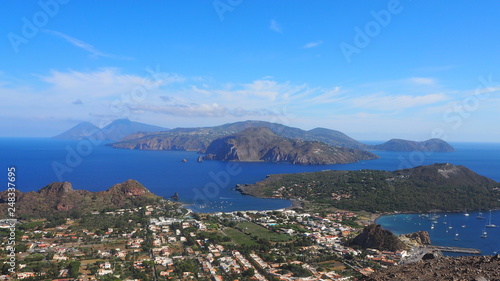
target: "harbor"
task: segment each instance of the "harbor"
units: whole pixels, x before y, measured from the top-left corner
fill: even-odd
[[[431,240],[432,246],[441,246],[435,250],[441,251],[446,256],[473,255],[495,255],[500,253],[500,219],[500,211],[496,210],[488,210],[476,211],[468,210],[467,212],[447,213],[434,213],[426,215],[418,214],[397,214],[385,216],[378,218],[376,222],[397,235],[421,231],[427,231]]]
[[[432,245],[434,246],[429,246],[425,247],[428,248],[430,250],[437,250],[443,252],[463,253],[468,254],[474,254],[481,255],[481,251],[479,249],[469,248],[456,247],[442,246],[436,246]]]

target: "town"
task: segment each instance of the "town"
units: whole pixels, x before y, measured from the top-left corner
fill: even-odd
[[[242,211],[226,213],[198,214],[181,207],[179,203],[163,200],[159,204],[133,208],[85,213],[79,218],[63,218],[26,221],[17,225],[16,262],[16,273],[9,272],[7,236],[2,235],[2,258],[3,264],[0,280],[227,280],[354,280],[358,277],[369,274],[378,268],[397,264],[406,255],[406,251],[391,252],[372,249],[356,249],[346,246],[346,241],[358,233],[363,228],[355,222],[358,215],[352,212],[340,211],[320,214],[288,209],[268,211]],[[5,232],[8,225],[1,225]]]

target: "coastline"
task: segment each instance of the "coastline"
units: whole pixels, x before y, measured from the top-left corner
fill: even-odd
[[[286,200],[290,200],[292,202],[292,206],[284,208],[286,209],[290,209],[288,210],[295,209],[303,209],[303,204],[301,200],[294,198],[290,199],[286,199]]]
[[[482,256],[500,253],[500,228],[499,224],[500,220],[500,210],[493,210],[492,222],[498,227],[488,228],[484,228],[488,221],[488,216],[485,210],[482,210],[482,216],[487,218],[478,219],[479,211],[474,211],[466,212],[470,215],[466,217],[464,211],[454,212],[437,212],[434,214],[442,216],[432,221],[425,217],[420,217],[421,213],[387,213],[382,215],[377,218],[376,223],[397,235],[421,231],[427,231],[434,246],[467,248],[480,250]],[[444,255],[455,256],[461,255],[457,253],[447,253]],[[380,220],[383,216],[396,216],[391,218]],[[487,232],[487,236],[482,237],[483,232]]]

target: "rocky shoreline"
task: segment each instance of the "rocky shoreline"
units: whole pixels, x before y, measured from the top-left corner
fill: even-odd
[[[494,256],[473,256],[451,257],[440,257],[428,260],[424,260],[407,265],[394,266],[381,270],[361,279],[367,281],[405,280],[418,280],[422,281],[447,280],[474,280],[478,281],[495,280],[500,280],[500,255]]]

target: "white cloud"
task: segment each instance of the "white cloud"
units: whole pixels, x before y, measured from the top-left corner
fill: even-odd
[[[409,79],[410,82],[414,84],[421,85],[432,85],[436,84],[436,83],[435,79],[431,78],[421,77],[413,77]]]
[[[144,76],[123,73],[118,69],[108,68],[89,72],[75,71],[53,71],[44,76],[36,76],[43,82],[47,83],[47,87],[37,88],[25,84],[13,83],[13,79],[5,80],[6,84],[0,87],[0,117],[18,116],[20,111],[27,120],[48,120],[53,123],[59,120],[68,126],[68,120],[87,120],[96,123],[125,117],[142,122],[172,127],[183,125],[192,126],[203,124],[229,122],[248,119],[257,119],[300,127],[305,121],[312,126],[320,126],[343,130],[364,130],[375,132],[381,128],[394,125],[390,131],[406,129],[390,120],[400,118],[403,125],[405,121],[424,122],[443,118],[437,108],[461,100],[474,93],[473,89],[456,93],[450,90],[436,91],[434,86],[415,84],[409,78],[375,84],[344,87],[336,86],[329,88],[313,87],[307,84],[296,84],[286,81],[278,81],[269,77],[258,79],[245,83],[222,83],[212,80],[187,78],[174,74],[165,74],[153,75],[144,70]],[[494,94],[483,93],[481,97],[489,97],[488,102],[481,103],[481,111],[494,112]],[[135,100],[131,97],[137,87],[147,89],[145,99]],[[498,91],[492,86],[490,89],[483,88],[480,92]],[[358,128],[351,127],[359,124],[366,124]],[[116,101],[116,107],[110,107]],[[162,119],[169,123],[162,124]],[[429,112],[432,108],[436,112]]]
[[[53,71],[47,76],[41,76],[41,80],[50,85],[50,93],[64,93],[68,95],[100,97],[110,97],[118,95],[131,95],[136,93],[136,91],[152,91],[158,89],[160,86],[178,82],[183,82],[185,79],[175,74],[166,74],[158,75],[153,78],[148,74],[143,77],[137,75],[125,74],[120,73],[118,69],[112,68],[107,68],[101,70],[90,72],[69,71],[67,72]]]
[[[263,101],[268,102],[280,103],[302,90],[306,85],[291,85],[287,82],[281,83],[271,80],[256,80],[252,82],[238,85],[226,85],[226,87],[212,91],[228,101],[232,101],[234,100],[239,101],[247,99],[253,103],[257,101],[260,105]]]
[[[282,33],[282,28],[280,24],[275,20],[273,20],[275,19],[271,20],[269,28],[271,30],[278,33]]]
[[[321,40],[319,41],[310,42],[304,45],[303,48],[312,48],[320,46],[322,43],[323,45],[323,41]]]
[[[64,39],[68,42],[75,46],[88,52],[93,56],[96,57],[104,57],[117,59],[121,59],[130,60],[131,58],[105,53],[98,50],[93,46],[92,45],[85,42],[76,38],[70,36],[61,32],[46,29],[41,30],[46,33],[51,34]]]
[[[149,112],[185,117],[220,117],[231,116],[235,117],[252,116],[259,116],[270,115],[271,113],[264,109],[258,109],[248,110],[241,107],[230,108],[216,103],[212,103],[210,104],[183,104],[161,105],[144,104],[132,105],[130,106],[130,110],[137,112]]]
[[[367,95],[350,99],[346,101],[357,108],[365,108],[373,110],[400,110],[418,107],[426,105],[431,105],[440,102],[445,101],[449,99],[446,95],[442,93],[432,94],[418,96],[404,95],[389,95],[377,94]]]

